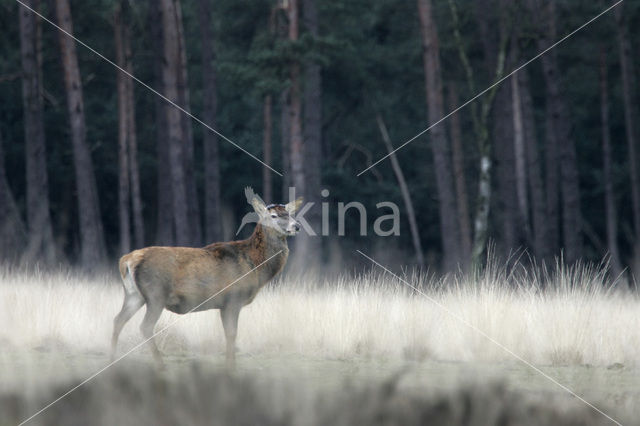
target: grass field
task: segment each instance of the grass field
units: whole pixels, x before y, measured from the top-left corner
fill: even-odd
[[[592,403],[623,424],[640,416],[640,301],[634,293],[608,285],[601,270],[584,266],[537,275],[521,269],[491,268],[480,277],[435,280],[413,274],[404,277],[421,290],[419,294],[387,274],[372,272],[356,276],[321,279],[304,277],[269,284],[240,315],[237,371],[229,377],[224,368],[224,339],[217,310],[180,316],[164,312],[157,329],[175,323],[156,339],[167,360],[167,371],[155,372],[146,347],[139,348],[113,368],[92,381],[33,420],[34,424],[54,424],[74,412],[80,424],[89,417],[102,424],[135,424],[114,419],[129,412],[126,403],[115,403],[116,396],[130,392],[141,395],[140,407],[131,406],[129,416],[150,423],[170,415],[157,410],[157,398],[170,398],[172,407],[190,424],[203,424],[213,415],[222,423],[236,415],[282,423],[321,423],[329,417],[346,424],[389,416],[390,424],[428,417],[446,424],[490,424],[511,418],[506,424],[540,424],[544,418],[557,424],[611,424],[611,422],[477,332],[476,328]],[[85,278],[75,273],[29,273],[4,270],[0,278],[0,394],[4,395],[0,425],[21,420],[108,363],[108,347],[113,316],[119,311],[123,292],[116,277]],[[126,326],[120,341],[120,355],[142,341],[138,328],[144,308]],[[212,401],[206,407],[192,406],[183,399],[191,392]],[[240,408],[248,401],[259,407],[250,415]],[[465,423],[464,418],[479,418],[479,423]],[[93,414],[83,411],[88,400]]]

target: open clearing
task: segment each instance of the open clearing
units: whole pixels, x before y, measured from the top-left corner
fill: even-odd
[[[348,401],[357,389],[381,389],[390,381],[403,398],[419,397],[422,405],[465,389],[476,389],[478,395],[498,393],[496,401],[506,401],[508,394],[565,412],[577,410],[590,418],[590,424],[611,424],[605,417],[594,412],[551,381],[520,362],[426,298],[383,275],[368,274],[352,278],[339,278],[323,283],[308,277],[276,283],[264,289],[254,302],[240,313],[237,379],[256,382],[272,405],[291,408],[294,421],[318,422],[321,416],[310,408],[325,400],[324,413],[339,411],[339,401]],[[539,291],[543,278],[495,271],[470,281],[431,282],[423,277],[407,277],[439,303],[624,424],[640,417],[640,329],[638,297],[625,291],[602,288],[603,277],[597,271],[579,268],[545,277],[546,291]],[[25,417],[107,364],[112,319],[120,307],[122,291],[116,277],[86,279],[74,274],[29,274],[5,271],[0,286],[0,347],[0,394],[24,399],[1,424]],[[96,378],[76,392],[104,383],[115,373],[138,377],[136,385],[159,375],[170,383],[195,383],[207,376],[218,382],[225,375],[223,356],[224,340],[217,310],[181,316],[164,312],[157,328],[176,323],[158,337],[159,348],[166,354],[167,370],[156,374],[146,347],[138,348],[111,371]],[[125,326],[118,354],[124,353],[142,340],[138,328],[144,308]],[[51,419],[45,411],[39,419],[47,425]],[[206,391],[212,400],[220,397],[214,389]],[[60,402],[61,408],[75,400],[70,398]],[[349,402],[357,413],[361,402]],[[247,398],[240,390],[236,398]]]

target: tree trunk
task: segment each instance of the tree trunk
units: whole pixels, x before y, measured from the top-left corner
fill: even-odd
[[[582,253],[580,198],[579,177],[575,144],[571,138],[570,120],[566,102],[560,87],[560,76],[558,68],[556,51],[552,50],[541,57],[546,87],[548,119],[547,120],[547,131],[549,142],[547,149],[550,155],[557,153],[556,159],[549,158],[548,168],[550,172],[556,174],[559,166],[562,212],[562,228],[564,261],[568,264],[572,264],[579,259]],[[538,46],[540,50],[545,49],[557,38],[555,20],[555,0],[546,0],[542,8],[542,12],[544,24],[543,36],[538,39]],[[554,199],[549,199],[548,206],[551,210],[549,220],[553,220],[558,215],[553,211],[554,205]],[[548,194],[553,193],[553,181],[548,181],[547,188]]]
[[[25,247],[26,239],[26,232],[24,224],[20,216],[20,213],[7,180],[2,137],[0,136],[0,260],[5,261],[17,261],[22,252]]]
[[[122,255],[131,251],[130,215],[129,202],[130,198],[129,177],[128,138],[129,134],[128,127],[129,123],[128,114],[127,85],[126,81],[129,77],[117,70],[118,125],[118,153],[119,173],[118,196],[120,250],[119,254]],[[116,63],[122,68],[126,68],[126,64],[124,40],[123,20],[121,3],[118,2],[114,14],[114,33],[116,57]]]
[[[529,215],[529,209],[527,185],[528,181],[526,167],[527,162],[524,138],[524,127],[522,111],[522,103],[518,78],[517,75],[510,78],[511,86],[513,121],[513,148],[515,160],[515,169],[516,191],[518,210],[518,218],[517,222],[525,235],[527,243],[531,243],[531,235]]]
[[[561,168],[562,212],[564,256],[565,261],[570,265],[579,260],[582,256],[583,239],[582,235],[579,175],[577,160],[576,146],[570,135],[570,124],[568,114],[568,109],[563,98],[560,105],[562,112],[558,123],[561,129],[560,134],[560,139],[562,143],[560,151]]]
[[[270,93],[264,97],[263,112],[263,161],[268,165],[272,165],[272,95]],[[274,203],[272,191],[272,172],[268,167],[263,167],[263,190],[262,192],[264,201],[265,199],[267,203]]]
[[[105,248],[103,230],[96,184],[90,152],[86,140],[86,132],[81,78],[78,65],[75,41],[60,31],[59,38],[66,91],[69,117],[74,156],[74,165],[76,177],[81,244],[81,263],[87,267],[92,267],[103,261],[105,257]],[[58,25],[68,33],[73,35],[73,29],[68,0],[55,0]]]
[[[460,229],[461,239],[461,251],[462,257],[461,261],[464,271],[468,269],[471,254],[472,238],[466,181],[464,159],[464,151],[463,147],[461,126],[459,113],[455,113],[450,118],[450,123],[452,146],[452,157],[457,200],[458,224]],[[449,110],[452,111],[459,106],[456,86],[452,81],[449,85]]]
[[[603,175],[605,194],[606,224],[607,234],[607,247],[609,252],[611,272],[614,277],[618,277],[622,271],[617,241],[617,211],[615,201],[615,194],[612,173],[612,157],[610,135],[609,112],[609,102],[607,68],[607,59],[605,46],[601,46],[600,59],[600,81],[601,103],[602,141],[603,165]]]
[[[289,94],[290,132],[290,146],[291,152],[290,156],[293,185],[297,194],[305,195],[305,182],[304,143],[302,133],[302,118],[300,70],[300,65],[295,59],[290,67],[290,73],[291,85]],[[298,0],[290,0],[288,13],[289,19],[289,41],[296,42],[299,36],[298,21],[299,16],[298,7]]]
[[[56,258],[50,214],[46,157],[46,150],[43,113],[41,67],[39,49],[39,18],[27,8],[19,7],[21,57],[22,65],[22,84],[25,134],[26,180],[26,203],[28,234],[28,245],[23,257],[28,262],[36,261],[52,264]],[[39,9],[38,0],[27,0],[27,5],[35,9]]]
[[[474,269],[478,269],[481,264],[481,257],[485,250],[489,231],[489,212],[491,205],[492,190],[491,185],[492,162],[491,155],[491,144],[489,139],[488,120],[499,84],[493,86],[483,98],[479,105],[473,101],[470,106],[472,115],[474,131],[478,145],[479,159],[478,191],[476,202],[476,210],[474,220],[474,234],[471,255],[471,264]],[[459,56],[465,72],[470,93],[477,93],[475,82],[474,72],[466,52],[465,44],[460,33],[460,24],[456,4],[453,0],[449,0],[448,4],[452,15],[454,37]],[[498,81],[504,73],[505,53],[508,39],[504,29],[504,23],[501,19],[500,26],[500,38],[497,49],[487,52],[487,63],[489,68],[495,65],[495,72],[494,81]],[[490,43],[485,17],[481,17],[480,22],[481,31],[484,35],[482,39],[486,50]],[[501,1],[500,8],[504,7]]]
[[[556,112],[553,107],[552,97],[557,97],[557,86],[553,74],[557,71],[553,67],[553,61],[544,57],[553,53],[549,51],[548,55],[543,55],[542,66],[545,79],[545,95],[546,99],[545,116],[545,168],[547,245],[550,255],[557,255],[560,246],[559,205],[560,207],[559,150],[560,143],[556,129]],[[545,49],[550,45],[556,33],[555,26],[555,19],[548,19],[555,15],[554,4],[549,0],[529,0],[528,4],[530,12],[536,16],[544,11],[544,16],[537,19],[536,24],[539,28],[540,34],[537,43],[539,49]]]
[[[637,146],[637,131],[636,122],[638,115],[635,75],[631,45],[628,34],[628,24],[624,18],[623,11],[624,3],[615,8],[617,27],[617,33],[622,83],[622,92],[626,135],[628,154],[629,172],[631,187],[631,194],[632,210],[635,239],[634,248],[634,260],[632,269],[637,278],[640,269],[640,175],[638,171]]]
[[[310,253],[319,254],[322,250],[322,239],[320,230],[322,217],[320,193],[321,188],[322,150],[322,90],[321,69],[319,64],[309,60],[304,67],[304,140],[304,151],[305,192],[304,196],[306,201],[314,203],[309,209],[305,216],[310,225],[319,235],[310,237],[309,246]],[[309,35],[315,39],[318,37],[318,16],[316,6],[316,0],[303,0],[303,23]],[[312,259],[320,259],[321,256],[314,255]]]
[[[520,241],[520,235],[517,221],[518,217],[518,209],[516,187],[516,175],[513,137],[514,133],[513,124],[512,96],[510,85],[501,85],[496,94],[495,105],[493,113],[493,140],[492,144],[495,161],[496,186],[496,194],[494,201],[497,207],[494,211],[494,216],[498,218],[497,228],[501,231],[497,244],[506,259],[518,248]]]
[[[175,231],[175,244],[182,246],[190,245],[192,234],[189,218],[188,200],[185,167],[185,154],[183,150],[184,136],[182,124],[181,113],[178,109],[170,105],[165,110],[168,130],[168,146],[172,196],[173,216]],[[177,23],[177,15],[174,0],[161,0],[160,7],[162,12],[163,46],[164,57],[162,70],[164,91],[165,96],[174,103],[180,104],[178,89],[180,68],[181,64],[179,35]]]
[[[492,194],[491,182],[492,164],[490,156],[490,148],[488,144],[481,146],[480,157],[480,165],[478,179],[478,189],[474,222],[474,238],[472,247],[471,264],[475,271],[481,266],[481,257],[485,250],[488,238],[489,228],[489,217],[490,202]]]
[[[560,195],[559,186],[559,160],[557,135],[554,129],[554,122],[551,108],[548,104],[549,95],[547,93],[547,104],[545,112],[545,171],[546,201],[547,211],[546,209],[548,237],[548,246],[550,251],[554,256],[558,254],[560,247],[559,206]]]
[[[143,212],[141,190],[141,186],[139,168],[137,157],[137,134],[135,116],[136,116],[135,107],[134,87],[133,80],[127,76],[125,93],[128,113],[127,118],[127,137],[129,153],[130,187],[132,207],[134,231],[134,248],[140,248],[145,245]],[[124,39],[126,72],[133,74],[130,28],[125,22],[123,35]]]
[[[117,76],[118,110],[119,118],[119,209],[120,235],[120,253],[130,252],[132,245],[138,248],[144,246],[144,226],[142,214],[142,207],[139,170],[137,162],[137,143],[135,119],[135,106],[133,80],[126,74],[118,71]],[[114,26],[116,57],[116,63],[132,75],[133,70],[129,26],[127,22],[126,2],[121,1],[116,6],[114,17]],[[132,244],[131,237],[131,217],[133,217],[134,239]]]
[[[457,223],[457,213],[450,154],[448,143],[442,125],[438,125],[431,129],[431,145],[433,153],[439,204],[440,226],[443,251],[443,270],[452,272],[457,266],[460,259],[459,230]],[[443,116],[443,99],[437,29],[432,17],[432,6],[430,0],[418,0],[418,8],[422,38],[423,56],[429,123],[434,123]]]
[[[541,174],[540,156],[539,152],[533,106],[531,97],[527,70],[518,71],[519,92],[521,100],[524,139],[527,160],[528,178],[528,183],[530,191],[531,209],[533,229],[532,234],[534,253],[537,258],[543,261],[551,260],[551,256],[553,251],[549,249],[548,242],[548,233],[544,183]]]
[[[290,66],[289,113],[289,142],[292,185],[295,189],[295,196],[306,194],[305,157],[305,146],[302,133],[302,117],[301,70],[300,63],[294,58]],[[303,272],[303,265],[310,257],[310,235],[303,229],[295,241],[295,257],[291,262],[293,271]],[[299,15],[298,0],[289,0],[288,7],[289,26],[288,33],[289,41],[293,43],[297,42],[299,37]]]
[[[410,227],[411,234],[417,261],[419,266],[424,267],[424,257],[419,234],[419,230],[413,205],[409,191],[401,168],[396,156],[393,152],[393,147],[385,124],[380,114],[377,114],[376,119],[383,141],[390,156],[391,163],[399,185],[403,198]]]
[[[194,146],[192,119],[188,115],[181,112],[180,114],[183,137],[185,181],[186,186],[188,218],[191,232],[190,240],[190,244],[196,246],[202,245],[202,229],[200,217],[200,211],[197,188],[195,177]],[[187,55],[182,16],[182,10],[180,0],[175,0],[174,4],[176,13],[176,26],[178,34],[179,57],[178,78],[178,104],[187,111],[190,111],[190,93],[188,83]]]
[[[144,225],[139,168],[137,157],[137,134],[135,117],[136,115],[133,79],[123,74],[125,85],[125,98],[127,113],[126,117],[127,119],[127,145],[129,172],[129,185],[132,211],[134,236],[133,243],[134,248],[140,248],[145,245],[144,234]],[[122,39],[124,50],[124,68],[129,74],[133,74],[133,70],[130,26],[126,18],[131,15],[126,13],[128,2],[122,2]]]
[[[205,233],[207,242],[219,241],[222,237],[221,222],[221,217],[219,148],[217,135],[207,129],[203,129],[204,169],[205,180],[204,184],[205,198]],[[211,9],[211,2],[207,0],[200,0],[200,20],[202,43],[203,106],[203,120],[214,129],[216,125],[217,105],[217,78],[215,62],[216,58],[213,45]]]
[[[280,96],[281,113],[280,120],[281,135],[282,165],[283,172],[282,185],[282,199],[285,200],[289,197],[289,188],[292,184],[291,173],[291,163],[290,132],[291,128],[290,123],[291,118],[290,114],[289,95],[290,91],[288,88],[283,90]]]
[[[154,97],[157,159],[157,217],[155,241],[157,245],[175,245],[175,232],[173,216],[173,202],[171,182],[169,146],[167,120],[167,109],[173,107],[159,97]],[[157,0],[149,0],[149,26],[151,30],[154,52],[154,68],[156,85],[161,93],[165,93],[163,75],[164,48],[162,22],[162,11],[157,5]]]
[[[496,176],[494,182],[496,194],[489,202],[493,211],[496,228],[499,232],[497,244],[506,259],[520,245],[520,236],[518,220],[518,209],[516,189],[515,164],[515,155],[513,143],[513,116],[511,87],[507,84],[500,84],[495,87],[495,103],[492,109],[492,131],[490,135],[488,129],[482,129],[481,133],[486,133],[491,140],[487,149],[488,155],[493,154],[493,158],[489,157]],[[500,78],[492,76],[502,58],[506,54],[504,41],[507,37],[507,28],[504,22],[504,13],[505,5],[503,0],[477,0],[475,4],[475,14],[480,30],[480,39],[483,48],[485,68],[495,81]],[[483,114],[488,114],[487,108],[491,106],[484,97]],[[488,127],[486,123],[481,123],[480,127]],[[511,53],[508,61],[513,60]],[[473,93],[478,92],[474,88]]]

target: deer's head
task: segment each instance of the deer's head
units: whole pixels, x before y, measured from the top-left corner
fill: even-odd
[[[254,209],[259,218],[259,223],[265,226],[275,230],[281,234],[288,236],[292,236],[298,233],[300,229],[300,225],[293,216],[295,212],[302,204],[302,197],[299,198],[286,204],[274,204],[266,205],[260,197],[253,192],[251,188],[246,188],[245,193],[247,199]]]

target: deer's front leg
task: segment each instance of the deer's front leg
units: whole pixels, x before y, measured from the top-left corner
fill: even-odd
[[[235,357],[237,329],[239,313],[241,308],[240,304],[230,303],[220,309],[220,313],[226,339],[226,358],[227,366],[231,368],[235,366]]]

